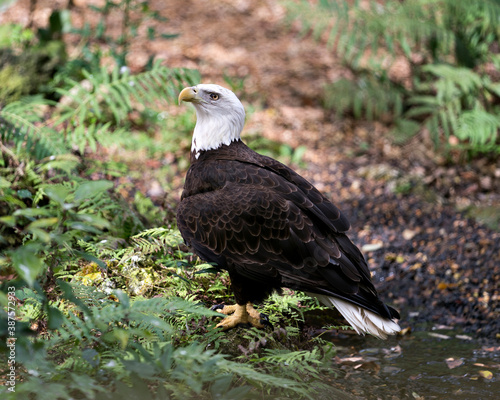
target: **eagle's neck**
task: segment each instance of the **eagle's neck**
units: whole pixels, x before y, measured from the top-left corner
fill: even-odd
[[[244,124],[245,116],[243,107],[224,114],[218,114],[210,113],[203,109],[196,107],[197,121],[194,131],[192,141],[191,151],[195,158],[197,159],[202,151],[212,150],[217,149],[224,145],[228,145],[235,141],[240,139],[242,129]]]

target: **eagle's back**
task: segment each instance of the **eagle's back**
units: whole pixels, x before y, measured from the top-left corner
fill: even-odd
[[[284,192],[296,189],[302,193],[307,199],[318,207],[328,220],[329,225],[338,232],[346,232],[350,226],[347,219],[336,206],[325,197],[309,182],[287,166],[269,157],[259,154],[252,150],[241,141],[236,141],[227,146],[225,145],[218,149],[201,153],[200,158],[191,157],[192,165],[188,171],[181,200],[193,195],[220,189],[228,182],[234,182],[242,185],[249,184],[259,184],[265,187],[272,188],[279,192]]]

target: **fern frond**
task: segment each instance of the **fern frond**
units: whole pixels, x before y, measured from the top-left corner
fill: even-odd
[[[104,67],[92,72],[82,70],[85,79],[79,82],[69,79],[65,80],[67,87],[58,89],[58,93],[62,95],[61,101],[57,104],[52,121],[52,125],[64,131],[66,139],[71,145],[82,151],[88,146],[91,150],[95,151],[98,143],[122,132],[119,125],[127,119],[129,113],[133,110],[155,105],[159,101],[174,101],[178,92],[184,83],[193,84],[200,78],[197,71],[186,69],[170,69],[156,62],[150,70],[132,76],[127,68],[120,68],[116,67],[110,72]]]
[[[220,363],[221,368],[227,373],[231,373],[244,378],[252,382],[258,383],[262,385],[268,385],[271,387],[279,388],[282,390],[289,391],[297,395],[312,399],[311,394],[311,390],[306,383],[276,376],[271,374],[259,372],[252,368],[240,363],[227,361],[224,363]]]
[[[400,51],[409,56],[411,48],[420,47],[430,37],[436,38],[441,47],[446,48],[447,52],[451,51],[453,44],[452,37],[447,30],[443,29],[435,22],[441,11],[441,7],[428,0],[398,2],[394,0],[382,3],[374,1],[367,2],[340,0],[327,0],[321,1],[316,5],[311,5],[309,1],[305,0],[298,3],[290,1],[284,2],[289,20],[299,20],[302,25],[302,33],[310,31],[317,40],[326,33],[327,43],[346,62],[353,66],[357,66],[366,50],[371,52],[370,61],[372,66],[376,63],[382,68],[383,63],[387,64],[387,57],[393,57]]]
[[[10,103],[0,110],[0,137],[3,143],[7,143],[12,142],[17,149],[23,148],[29,153],[33,154],[38,160],[52,155],[58,155],[66,153],[68,149],[64,142],[63,138],[53,129],[47,126],[44,121],[44,114],[48,107],[53,103],[40,96],[35,96],[31,97],[26,97],[18,101]]]
[[[192,315],[203,316],[214,316],[221,315],[216,312],[209,309],[202,305],[179,298],[173,298],[153,297],[155,298],[140,300],[135,300],[131,306],[132,311],[157,315],[164,315],[167,313],[174,314],[179,312],[188,313]]]
[[[454,66],[446,64],[430,64],[422,67],[422,72],[429,73],[438,79],[434,84],[437,89],[437,96],[438,100],[447,100],[457,95],[466,94],[464,95],[474,94],[485,84],[484,79],[476,72],[468,68]]]
[[[305,366],[309,364],[314,364],[318,365],[321,364],[321,355],[318,350],[318,348],[315,348],[311,351],[304,350],[294,351],[285,351],[281,350],[265,349],[266,355],[251,361],[258,362],[263,362],[275,364],[283,364],[289,366]]]
[[[334,109],[340,115],[351,110],[355,118],[364,118],[370,120],[378,119],[389,113],[394,117],[399,117],[402,113],[403,104],[405,96],[405,92],[400,88],[392,85],[387,81],[381,81],[369,76],[362,76],[355,80],[341,79],[327,86],[325,92],[325,107]]]
[[[94,122],[96,121],[86,124],[78,124],[69,132],[67,139],[71,146],[76,147],[83,155],[85,148],[88,146],[94,153],[97,149],[97,144],[102,142],[102,138],[107,138],[118,133],[111,129],[111,122],[103,123]]]
[[[457,137],[471,139],[472,137],[477,138],[473,133],[468,134],[464,131],[469,128],[470,124],[464,121],[471,121],[471,110],[481,109],[481,94],[487,87],[489,81],[471,69],[443,64],[433,64],[422,67],[422,71],[429,74],[429,80],[416,86],[416,94],[410,97],[408,101],[413,107],[405,114],[405,118],[423,117],[435,143],[439,146],[439,134],[444,133],[445,138],[449,138],[452,134],[457,134]],[[482,125],[480,138],[491,138],[494,118],[478,118],[487,125]],[[465,120],[460,121],[465,113]],[[475,117],[480,116],[474,112]]]
[[[90,112],[94,113],[98,120],[103,118],[102,108],[101,104],[105,104],[111,112],[115,120],[119,122],[124,120],[133,107],[134,100],[144,105],[150,105],[159,100],[174,100],[183,82],[191,83],[198,79],[197,71],[183,69],[171,69],[161,65],[160,62],[156,62],[151,70],[135,75],[131,75],[128,69],[115,67],[110,74],[104,66],[98,71],[89,72],[82,69],[85,79],[81,82],[68,81],[70,89],[59,89],[59,93],[65,96],[68,100],[61,110],[61,116],[54,123],[59,124],[71,120],[82,123]]]
[[[182,238],[179,231],[160,227],[146,230],[138,234],[131,237],[131,239],[137,247],[140,252],[144,254],[149,254],[161,252],[165,252],[168,248],[177,247],[182,243]]]
[[[466,2],[453,0],[445,0],[437,2],[433,0],[408,0],[403,2],[396,0],[388,0],[382,3],[372,0],[368,2],[341,0],[323,0],[312,6],[308,0],[302,0],[301,2],[289,1],[284,2],[289,20],[300,20],[303,34],[311,31],[316,40],[326,34],[328,43],[344,60],[352,65],[356,65],[367,50],[371,52],[370,62],[378,62],[380,66],[387,63],[387,57],[394,57],[401,52],[409,58],[414,51],[419,51],[430,57],[435,61],[439,61],[438,54],[452,55],[460,61],[466,62],[465,57],[478,56],[459,54],[457,48],[461,45],[470,47],[469,43],[462,43],[464,38],[448,28],[459,20],[473,37],[474,31],[480,31],[484,35],[496,32],[500,15],[500,4],[495,0],[479,0]],[[486,47],[482,52],[487,52]],[[432,40],[432,46],[428,45]]]
[[[461,114],[457,122],[456,136],[461,140],[468,141],[475,147],[494,146],[499,136],[500,126],[500,113],[498,109],[496,114],[492,114],[482,109],[473,109],[475,110],[466,111]]]

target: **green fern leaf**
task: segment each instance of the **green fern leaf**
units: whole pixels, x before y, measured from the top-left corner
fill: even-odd
[[[497,141],[499,135],[500,125],[500,113],[492,114],[482,109],[477,109],[463,112],[458,120],[456,132],[456,136],[463,141],[469,141],[474,146],[494,145]]]
[[[40,96],[27,97],[15,102],[10,103],[0,110],[0,138],[3,143],[7,143],[12,142],[18,149],[23,148],[29,153],[33,154],[37,160],[49,156],[62,154],[67,152],[67,148],[63,140],[55,130],[45,125],[44,120],[44,114],[49,106],[54,103],[44,99]]]

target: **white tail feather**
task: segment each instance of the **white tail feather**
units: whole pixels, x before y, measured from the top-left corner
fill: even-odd
[[[309,295],[316,298],[325,305],[329,307],[334,306],[344,317],[354,329],[359,334],[363,335],[368,333],[381,339],[387,339],[387,335],[393,335],[400,331],[401,329],[395,321],[385,318],[361,307],[354,304],[338,298],[330,296],[311,293],[306,293]]]

